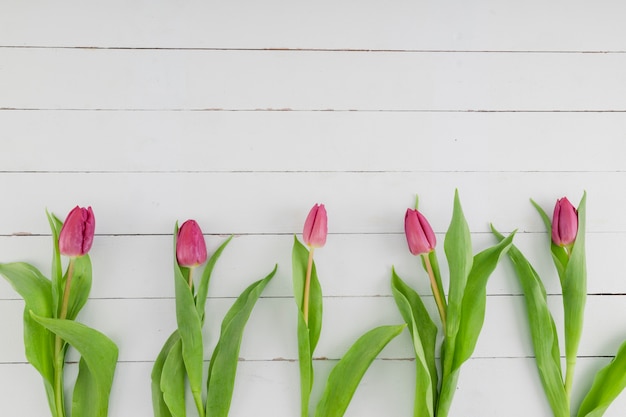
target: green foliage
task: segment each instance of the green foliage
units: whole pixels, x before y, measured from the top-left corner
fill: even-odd
[[[74,321],[88,300],[92,279],[92,270],[90,258],[86,255],[72,259],[67,272],[63,275],[58,240],[63,223],[53,214],[46,212],[53,238],[52,279],[47,279],[37,268],[25,263],[0,264],[0,273],[25,300],[24,321],[24,339],[26,358],[38,371],[43,377],[46,394],[50,408],[53,417],[65,417],[63,373],[65,356],[70,345],[76,349],[80,355],[78,376],[74,385],[72,415],[83,417],[103,417],[107,415],[109,396],[117,359],[117,348],[113,342],[101,333],[84,325]],[[68,306],[65,320],[59,319],[62,301],[67,296]],[[69,274],[71,275],[69,294],[65,294]]]
[[[560,360],[560,352],[557,332],[555,324],[547,304],[546,292],[540,278],[532,266],[517,248],[513,245],[507,254],[511,260],[523,290],[537,365],[543,387],[555,417],[569,417],[569,405],[563,382]],[[503,237],[492,225],[492,230],[498,239],[503,241]]]
[[[359,338],[335,366],[330,374],[322,397],[317,407],[315,417],[339,417],[343,416],[364,374],[375,358],[385,346],[403,330],[406,325],[395,325],[378,327],[369,331]]]
[[[584,399],[579,409],[578,417],[601,417],[612,402],[623,390],[626,386],[626,341],[620,347],[617,354],[611,362],[597,373],[595,377],[591,388]]]
[[[42,317],[31,313],[34,320],[75,348],[80,354],[79,372],[75,386],[73,396],[72,415],[78,417],[106,417],[108,408],[108,400],[111,388],[118,355],[118,350],[116,346],[108,337],[97,331],[74,321]]]
[[[313,353],[320,337],[322,320],[322,292],[315,265],[313,261],[310,282],[308,321],[308,325],[305,320],[303,311],[305,279],[309,256],[309,251],[294,235],[294,242],[292,252],[292,271],[294,295],[298,309],[298,326],[297,331],[301,394],[301,417],[308,416],[310,396],[314,380],[314,374],[312,360]]]
[[[407,324],[411,335],[416,356],[416,386],[414,408],[414,417],[433,417],[437,399],[437,393],[438,379],[435,356],[437,327],[430,317],[419,295],[402,280],[392,268],[392,292],[400,313]]]
[[[437,329],[417,293],[401,280],[394,270],[392,274],[392,289],[397,306],[410,331],[416,356],[416,390],[414,412],[414,417],[444,417],[448,414],[456,388],[461,366],[473,353],[484,321],[486,301],[486,287],[488,279],[497,265],[501,256],[511,247],[513,234],[498,244],[473,256],[469,228],[463,213],[458,193],[455,191],[453,216],[445,238],[444,247],[449,266],[450,276],[447,303],[442,287],[435,251],[422,256],[422,264],[428,273],[427,262],[431,265],[436,289],[441,295],[446,321],[441,357],[441,378],[438,377],[435,361],[435,342]]]
[[[206,384],[207,388],[206,401],[202,398],[204,354],[202,334],[209,283],[216,263],[225,248],[232,239],[232,236],[222,243],[208,261],[197,287],[190,285],[191,270],[179,266],[176,260],[176,241],[178,233],[178,224],[174,231],[174,269],[177,321],[178,327],[165,343],[156,359],[152,372],[151,379],[153,409],[155,417],[186,417],[185,380],[188,381],[199,416],[227,416],[233,393],[239,350],[245,326],[255,304],[265,287],[276,273],[276,268],[265,278],[254,283],[244,290],[232,306],[222,321],[220,338],[213,352]]]
[[[211,359],[207,384],[207,392],[206,411],[208,416],[215,417],[226,417],[229,410],[235,382],[235,378],[241,342],[246,323],[258,299],[266,286],[276,273],[277,266],[273,271],[263,279],[254,283],[244,290],[223,319],[220,337],[214,351]]]

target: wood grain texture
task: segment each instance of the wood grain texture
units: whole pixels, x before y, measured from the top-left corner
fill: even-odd
[[[375,1],[298,3],[282,1],[114,1],[98,4],[67,0],[57,2],[7,0],[0,7],[0,262],[28,261],[48,275],[51,243],[45,208],[62,217],[76,204],[93,206],[97,224],[92,254],[94,287],[80,320],[108,334],[120,346],[120,360],[110,403],[110,417],[152,416],[149,375],[157,352],[175,326],[171,235],[175,222],[193,218],[201,224],[211,252],[230,234],[236,235],[216,267],[207,305],[205,360],[209,360],[221,319],[238,294],[278,264],[278,272],[255,308],[243,340],[231,416],[294,417],[299,405],[295,304],[291,297],[291,245],[313,203],[327,204],[330,234],[326,246],[315,253],[324,299],[324,327],[315,357],[316,381],[312,398],[317,403],[331,368],[359,335],[376,325],[400,323],[389,285],[392,267],[423,296],[428,309],[435,314],[426,276],[405,246],[402,215],[419,194],[420,207],[436,231],[443,274],[447,271],[442,244],[450,220],[454,190],[458,188],[476,252],[494,244],[489,223],[507,233],[518,230],[515,240],[543,278],[557,326],[562,324],[560,286],[547,251],[548,237],[529,197],[550,212],[555,199],[566,195],[575,203],[587,190],[588,303],[573,398],[579,402],[597,370],[609,361],[626,334],[626,283],[622,255],[626,234],[626,161],[626,54],[625,6],[619,3],[512,1],[437,2],[400,0],[391,4]],[[535,366],[523,298],[508,260],[496,269],[487,286],[487,316],[474,356],[463,367],[451,417],[550,416]],[[0,415],[43,416],[48,414],[40,377],[25,360],[22,335],[23,302],[5,281],[0,285]],[[414,370],[407,332],[386,347],[365,376],[345,416],[411,416]],[[626,395],[622,395],[604,416],[624,416]],[[75,376],[77,355],[71,353],[68,373]]]

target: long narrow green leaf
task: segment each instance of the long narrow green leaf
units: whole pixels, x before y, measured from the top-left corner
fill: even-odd
[[[165,359],[159,385],[163,395],[163,400],[169,413],[174,417],[186,417],[185,386],[185,364],[183,359],[182,344],[182,340],[179,338],[172,340],[172,345]]]
[[[176,315],[178,330],[181,338],[182,346],[182,356],[195,404],[201,417],[204,417],[202,394],[203,356],[204,352],[202,334],[202,323],[196,307],[193,293],[176,259],[176,247],[178,231],[178,224],[176,224],[174,232],[174,272],[176,307]]]
[[[578,209],[578,230],[575,242],[572,248],[571,255],[565,271],[565,277],[562,290],[563,294],[566,360],[571,364],[576,362],[576,358],[582,333],[587,290],[586,255],[585,256],[586,208],[586,192],[580,202]]]
[[[59,248],[59,237],[60,231],[64,223],[54,215],[46,210],[46,213],[51,230],[52,236],[53,246],[51,278],[52,288],[52,299],[54,315],[50,317],[58,317],[60,312],[62,295],[64,290],[63,287],[63,277],[61,260]]]
[[[613,360],[596,374],[591,388],[585,397],[579,409],[578,417],[599,417],[603,415],[606,410],[617,396],[621,393],[626,386],[626,341],[620,347],[616,355]]]
[[[322,398],[317,407],[315,417],[339,417],[343,416],[363,376],[370,365],[383,348],[405,328],[406,324],[401,325],[381,326],[367,332],[359,338],[331,371]]]
[[[233,236],[230,236],[227,240],[222,243],[209,259],[204,269],[196,294],[196,308],[202,324],[204,322],[205,308],[208,292],[208,288],[212,272],[218,259],[227,245],[232,240]]]
[[[309,301],[308,326],[304,319],[303,308],[304,289],[309,253],[306,247],[299,242],[295,235],[292,253],[292,273],[294,296],[298,309],[298,324],[297,330],[301,393],[301,417],[308,417],[309,401],[314,379],[314,372],[312,362],[312,356],[321,334],[322,314],[323,307],[321,286],[317,275],[315,263],[313,262],[311,275]]]
[[[455,342],[460,323],[461,309],[466,283],[472,267],[473,260],[471,239],[468,225],[463,213],[457,189],[455,192],[453,214],[451,222],[445,237],[444,247],[449,267],[450,278],[448,297],[447,319],[444,343],[444,354],[443,377],[451,371],[454,356]]]
[[[501,255],[507,251],[512,243],[514,232],[498,244],[481,252],[474,257],[472,269],[469,275],[463,298],[459,330],[456,341],[452,370],[458,369],[470,357],[473,352],[484,322],[486,301],[486,291],[487,281],[499,262]]]
[[[72,416],[83,417],[107,417],[109,397],[113,380],[118,354],[117,346],[105,335],[80,323],[69,320],[47,318],[31,313],[32,317],[39,323],[74,347],[81,354],[81,362],[79,368],[79,372],[73,396]]]
[[[411,288],[392,270],[392,291],[399,310],[409,328],[416,356],[416,386],[414,402],[414,417],[434,417],[434,409],[437,399],[437,390],[438,378],[435,357],[437,327],[430,317],[418,294]]]
[[[557,270],[561,285],[563,286],[565,275],[565,271],[568,261],[568,257],[564,248],[557,245],[552,241],[552,229],[550,217],[548,215],[535,201],[531,199],[531,202],[540,215],[546,228],[548,238],[554,264]]]
[[[163,391],[161,387],[161,381],[166,360],[172,348],[177,342],[180,343],[180,337],[176,329],[170,336],[165,343],[155,361],[151,375],[151,382],[152,398],[154,417],[173,417],[164,399]],[[168,380],[171,378],[166,378],[164,379]],[[184,379],[183,381],[183,388],[184,386]]]
[[[555,417],[569,417],[569,405],[563,382],[560,360],[560,354],[556,327],[548,307],[545,289],[537,273],[520,251],[513,244],[507,253],[513,264],[517,276],[523,288],[536,361],[543,387]],[[492,225],[492,230],[495,236],[501,241],[505,238]]]
[[[240,347],[245,326],[258,299],[266,286],[276,273],[278,267],[275,267],[272,272],[263,279],[252,284],[240,295],[226,315],[222,323],[220,337],[211,359],[207,384],[207,401],[206,405],[207,415],[211,417],[227,417],[230,407],[235,380]]]

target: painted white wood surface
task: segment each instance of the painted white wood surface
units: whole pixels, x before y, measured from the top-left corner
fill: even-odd
[[[548,210],[564,194],[576,202],[587,189],[589,296],[575,396],[580,399],[596,370],[608,361],[626,335],[626,279],[621,261],[626,235],[626,161],[626,55],[625,7],[621,3],[480,1],[470,2],[397,1],[392,5],[374,1],[298,3],[274,0],[266,2],[86,2],[3,1],[0,5],[0,181],[3,190],[0,223],[0,261],[25,260],[49,271],[50,239],[44,208],[63,216],[76,204],[94,206],[98,232],[92,251],[95,286],[80,319],[110,335],[120,345],[120,361],[111,399],[110,417],[151,416],[149,375],[155,356],[175,324],[171,264],[171,234],[175,220],[198,219],[213,250],[229,234],[237,235],[217,266],[207,305],[206,340],[215,343],[220,319],[241,290],[279,264],[279,272],[256,307],[244,337],[231,416],[297,416],[299,399],[294,304],[291,297],[290,248],[312,203],[324,202],[328,208],[330,237],[315,257],[325,296],[324,326],[316,356],[317,381],[312,401],[319,398],[327,372],[358,335],[375,325],[400,322],[388,285],[392,265],[430,302],[428,282],[404,244],[403,215],[418,192],[422,207],[442,242],[449,222],[454,189],[458,187],[477,251],[493,243],[488,226],[491,221],[505,233],[519,228],[516,241],[544,277],[556,320],[561,323],[559,286],[547,253],[547,236],[528,199],[532,197]],[[486,322],[473,359],[464,366],[451,416],[550,416],[535,368],[523,300],[509,264],[503,262],[489,282]],[[24,304],[5,281],[0,282],[0,415],[41,416],[48,414],[40,378],[23,356],[21,315]],[[346,416],[410,416],[414,366],[406,333],[385,349],[363,380]],[[625,395],[605,415],[624,416]]]

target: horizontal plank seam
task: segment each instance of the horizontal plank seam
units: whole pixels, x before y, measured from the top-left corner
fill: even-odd
[[[155,51],[222,51],[245,52],[308,52],[351,53],[385,53],[446,54],[450,53],[473,54],[625,54],[625,50],[576,50],[570,49],[562,50],[504,49],[434,49],[424,48],[420,49],[400,48],[303,48],[277,47],[192,47],[178,46],[161,47],[155,46],[125,46],[65,45],[7,45],[0,45],[0,49],[51,49],[88,50]]]
[[[349,113],[626,113],[626,109],[365,109],[349,109],[321,108],[317,109],[313,108],[308,109],[286,108],[242,108],[238,109],[234,108],[70,108],[20,107],[14,107],[7,106],[0,107],[0,111],[21,111],[25,112],[29,111],[60,112],[292,112],[311,113],[326,112]]]

